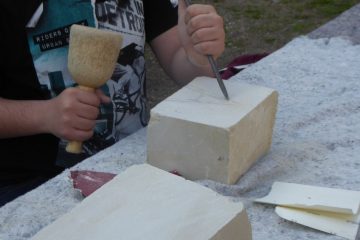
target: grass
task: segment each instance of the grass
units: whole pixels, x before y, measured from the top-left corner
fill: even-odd
[[[242,54],[265,52],[272,52],[280,48],[292,39],[298,36],[306,34],[319,27],[351,7],[360,2],[360,0],[264,0],[198,0],[197,3],[209,3],[215,6],[218,11],[224,18],[227,38],[226,42],[226,46],[233,54],[224,57],[223,63],[230,61],[231,57]]]

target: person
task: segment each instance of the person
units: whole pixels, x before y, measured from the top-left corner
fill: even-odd
[[[144,49],[146,44],[150,46],[161,66],[170,77],[178,83],[183,85],[200,75],[214,76],[205,55],[210,54],[217,58],[224,52],[225,35],[223,20],[213,6],[205,4],[194,4],[187,7],[183,0],[153,0],[149,1],[137,0],[44,0],[0,1],[1,14],[0,19],[1,42],[0,114],[0,206],[45,182],[73,164],[111,145],[142,127],[146,126],[149,116],[146,102]],[[72,24],[80,24],[120,33],[124,38],[122,48],[113,75],[106,84],[92,93],[77,88],[66,67],[66,60],[69,38],[69,29]],[[82,154],[70,154],[63,150],[69,140],[84,141]]]

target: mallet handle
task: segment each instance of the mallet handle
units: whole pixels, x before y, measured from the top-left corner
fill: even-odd
[[[69,141],[66,147],[66,151],[70,153],[79,154],[82,152],[82,142],[80,141]],[[94,88],[83,86],[78,86],[80,89],[91,92],[94,92],[95,90]]]

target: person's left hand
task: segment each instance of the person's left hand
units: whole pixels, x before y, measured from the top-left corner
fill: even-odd
[[[202,66],[203,65],[208,65],[208,61],[206,55],[212,55],[216,59],[223,53],[225,46],[225,35],[223,19],[222,17],[218,15],[214,7],[210,5],[197,4],[193,4],[187,7],[186,6],[184,0],[179,0],[179,5],[178,16],[179,14],[178,26],[181,42],[186,52],[188,58],[193,64]]]

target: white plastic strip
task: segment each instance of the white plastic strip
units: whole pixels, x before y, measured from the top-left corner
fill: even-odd
[[[315,229],[332,234],[352,240],[355,240],[359,227],[359,214],[355,215],[350,215],[338,214],[323,212],[316,211],[295,209],[283,207],[276,207],[275,211],[280,217],[293,222]]]
[[[359,212],[360,204],[360,192],[340,189],[328,188],[281,182],[274,182],[270,193],[265,197],[255,200],[255,202],[272,204],[289,207],[308,209],[338,213],[350,214],[354,215]]]

